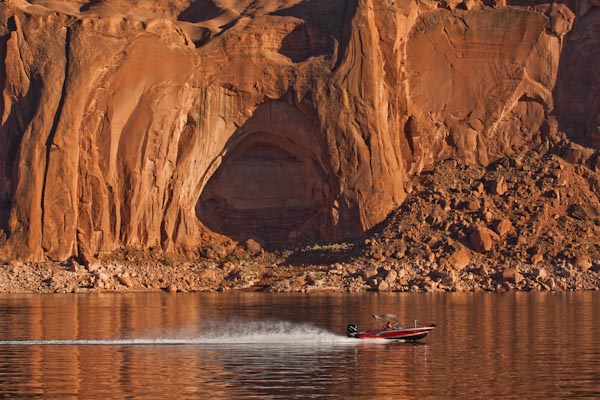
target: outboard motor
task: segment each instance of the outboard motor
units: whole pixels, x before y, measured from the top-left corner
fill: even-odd
[[[358,337],[358,330],[356,325],[354,324],[349,324],[347,327],[347,336],[350,337],[354,338]]]

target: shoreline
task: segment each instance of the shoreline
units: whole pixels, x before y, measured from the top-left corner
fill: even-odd
[[[72,260],[62,263],[29,263],[11,262],[0,269],[0,293],[8,294],[25,293],[68,293],[189,292],[224,292],[228,291],[277,292],[466,292],[549,291],[600,291],[600,265],[595,263],[587,268],[569,263],[543,264],[526,264],[517,262],[499,268],[482,263],[474,263],[458,269],[422,259],[402,262],[376,262],[364,260],[318,265],[287,265],[269,255],[264,255],[253,261],[230,262],[177,262],[173,263],[151,262],[132,263],[128,262],[94,263],[86,267]]]

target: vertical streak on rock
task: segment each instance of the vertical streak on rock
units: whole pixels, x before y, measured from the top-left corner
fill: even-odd
[[[343,168],[354,173],[342,177],[347,200],[357,208],[361,229],[369,228],[382,219],[397,205],[404,199],[402,182],[406,175],[397,169],[402,167],[397,162],[398,158],[390,135],[398,134],[389,130],[389,88],[385,83],[385,74],[383,56],[380,46],[380,38],[374,9],[376,6],[372,0],[360,0],[351,23],[351,30],[347,48],[342,61],[336,71],[334,87],[341,87],[341,103],[337,108],[348,111],[338,123],[341,130],[345,132],[344,139],[351,139],[350,143],[338,142],[338,147],[343,148],[347,146],[353,147],[351,154],[355,154],[355,158],[348,161],[354,164],[353,168]],[[352,218],[352,213],[347,217]]]
[[[10,205],[14,191],[14,165],[20,140],[21,129],[16,132],[10,127],[11,111],[10,98],[15,95],[9,92],[7,85],[8,62],[7,58],[8,52],[8,42],[17,30],[15,16],[6,16],[6,32],[2,32],[0,39],[0,90],[1,94],[0,99],[0,229],[8,234],[8,219],[10,211]]]
[[[77,216],[71,214],[75,214],[76,210],[72,197],[74,188],[65,185],[69,179],[77,179],[78,173],[67,174],[62,168],[68,169],[72,165],[77,165],[77,161],[66,157],[62,161],[63,165],[53,169],[52,164],[56,162],[53,158],[59,158],[63,154],[78,149],[78,145],[74,147],[70,141],[64,142],[59,138],[55,141],[60,122],[70,121],[62,115],[65,103],[69,98],[68,86],[69,78],[70,47],[71,43],[69,27],[65,27],[64,46],[64,78],[60,98],[48,136],[45,143],[45,159],[41,197],[42,245],[44,252],[48,253],[50,257],[59,259],[69,257],[73,252],[72,244],[68,249],[64,247],[65,241],[74,241],[73,235],[76,225]],[[63,218],[56,219],[57,214],[62,214]],[[65,195],[72,201],[64,201]],[[77,139],[74,143],[78,143]]]
[[[6,87],[10,87],[11,97],[4,97],[15,101],[10,105],[11,111],[1,128],[7,129],[9,135],[16,135],[21,138],[15,163],[13,200],[8,226],[10,232],[7,253],[24,259],[41,260],[44,256],[41,244],[42,238],[42,217],[41,200],[46,157],[45,145],[60,98],[60,89],[64,79],[64,41],[60,34],[63,29],[61,18],[40,16],[33,20],[17,12],[14,16],[16,29],[7,43],[6,67],[10,69],[10,74],[6,75],[7,82]],[[42,36],[48,32],[52,32],[53,41],[41,41],[38,35]]]
[[[5,120],[4,112],[5,108],[5,100],[4,95],[6,84],[6,68],[7,44],[10,39],[11,35],[16,29],[15,23],[14,16],[6,18],[6,32],[0,32],[0,77],[0,91],[2,92],[2,96],[0,98],[0,122],[3,124]]]
[[[346,57],[346,52],[350,46],[350,42],[353,30],[351,22],[355,16],[358,6],[360,0],[347,0],[346,7],[344,11],[343,26],[341,34],[341,42],[338,47],[336,64],[333,68],[333,72],[334,71],[338,70],[344,61]]]

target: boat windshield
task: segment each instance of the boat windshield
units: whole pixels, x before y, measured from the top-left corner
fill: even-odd
[[[384,324],[383,329],[386,330],[397,330],[402,329],[402,328],[399,322],[397,321],[388,321]]]
[[[383,326],[383,330],[398,330],[403,328],[397,320],[397,318],[395,314],[374,314],[373,317],[375,321],[383,320],[387,320],[386,321]]]

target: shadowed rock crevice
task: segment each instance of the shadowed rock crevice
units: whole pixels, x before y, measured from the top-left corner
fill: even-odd
[[[17,29],[15,20],[14,16],[7,19],[6,28],[7,32],[0,37],[0,59],[2,63],[0,66],[0,89],[3,93],[5,88],[6,82],[6,66],[7,44],[11,37],[11,33]],[[0,116],[4,115],[4,98],[0,96]]]
[[[331,38],[320,34],[319,30],[312,26],[302,23],[292,30],[283,40],[279,52],[289,58],[295,63],[304,61],[309,58],[324,55],[329,55],[333,53],[334,46]]]
[[[600,78],[600,71],[597,67],[597,61],[600,57],[600,7],[593,7],[584,15],[576,20],[573,30],[566,36],[561,54],[557,82],[554,92],[556,103],[556,108],[555,112],[559,123],[559,129],[568,134],[570,139],[584,145],[591,143],[600,144],[600,92],[598,85]]]
[[[37,76],[32,76],[29,87],[25,95],[12,104],[9,112],[0,130],[0,229],[4,231],[8,234],[8,223],[15,187],[17,180],[17,172],[22,139],[27,127],[31,122],[34,117],[38,101],[42,94],[42,86],[41,77]]]
[[[211,0],[198,0],[192,2],[184,11],[179,14],[178,20],[182,21],[195,23],[200,22],[211,20],[221,15],[225,11],[219,7]]]
[[[81,12],[87,12],[91,10],[95,7],[102,3],[102,0],[93,0],[89,2],[88,3],[81,6],[80,9]]]
[[[294,62],[300,62],[315,56],[333,54],[336,41],[338,45],[338,58],[348,46],[350,24],[358,6],[358,0],[330,0],[319,3],[317,8],[313,2],[304,1],[290,7],[272,12],[271,15],[285,17],[295,17],[305,21],[289,33],[282,43],[280,53],[290,58]]]
[[[8,222],[12,192],[13,178],[12,180],[13,168],[18,152],[21,136],[23,129],[8,129],[18,122],[14,113],[14,109],[11,109],[10,115],[6,119],[6,121],[2,121],[3,125],[0,129],[0,225],[0,229],[8,233]],[[6,34],[0,36],[0,59],[2,63],[0,66],[0,91],[4,94],[6,87],[6,68],[7,46],[11,36],[11,32],[17,31],[16,22],[14,16],[7,19]],[[0,118],[4,118],[5,104],[4,96],[0,96]]]
[[[225,147],[219,167],[208,181],[196,206],[197,217],[211,230],[238,240],[253,238],[261,240],[268,245],[278,245],[301,239],[319,239],[327,237],[330,223],[331,193],[328,175],[320,154],[318,139],[310,123],[294,108],[284,103],[275,102],[260,106],[252,118],[236,133]]]

